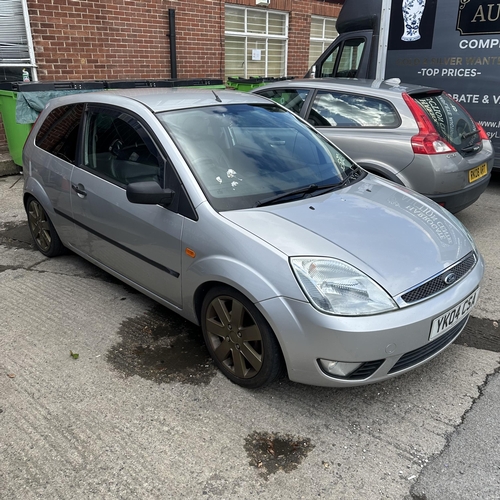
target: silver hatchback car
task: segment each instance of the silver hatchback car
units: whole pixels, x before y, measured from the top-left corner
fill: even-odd
[[[487,187],[493,166],[494,154],[491,143],[482,127],[476,123],[464,108],[443,91],[433,88],[403,84],[397,79],[384,82],[369,80],[357,80],[325,78],[283,81],[257,88],[254,92],[272,99],[295,112],[317,128],[366,170],[415,190],[455,213],[475,202]]]
[[[291,381],[324,386],[351,386],[385,380],[423,364],[447,347],[461,332],[478,297],[484,262],[466,229],[453,215],[419,194],[365,172],[314,129],[291,112],[261,96],[228,91],[176,89],[138,89],[74,95],[51,100],[35,124],[24,148],[24,200],[31,232],[37,248],[46,256],[56,256],[67,248],[200,326],[206,345],[217,366],[231,381],[249,388],[260,387],[278,378],[286,370]]]

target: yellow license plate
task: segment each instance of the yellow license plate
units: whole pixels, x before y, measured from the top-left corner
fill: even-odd
[[[469,179],[469,183],[472,183],[483,177],[487,175],[488,171],[486,162],[484,163],[479,166],[472,169],[468,171]]]

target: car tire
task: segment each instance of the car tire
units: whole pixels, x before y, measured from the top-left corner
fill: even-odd
[[[280,346],[271,328],[265,319],[252,302],[239,292],[229,287],[221,286],[211,289],[204,298],[202,309],[201,322],[204,339],[210,354],[215,363],[225,376],[235,383],[243,387],[252,389],[262,387],[271,383],[284,375],[285,365]]]
[[[65,253],[65,249],[51,221],[43,207],[36,198],[31,196],[27,199],[26,208],[29,229],[36,247],[42,254],[48,257],[53,257]]]

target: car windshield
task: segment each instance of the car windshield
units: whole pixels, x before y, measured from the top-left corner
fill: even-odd
[[[324,193],[321,187],[341,185],[357,166],[314,130],[303,123],[291,113],[273,104],[254,105],[250,104],[233,104],[164,112],[157,116],[175,141],[213,207],[219,211],[247,208],[259,205],[264,200],[267,205],[274,196],[280,203],[303,197]],[[290,192],[290,196],[278,196]]]

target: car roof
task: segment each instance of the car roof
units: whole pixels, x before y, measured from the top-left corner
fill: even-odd
[[[339,90],[348,91],[361,91],[372,93],[381,96],[386,95],[388,96],[405,92],[410,94],[432,92],[440,91],[436,88],[404,83],[395,78],[386,80],[354,79],[340,78],[317,78],[315,79],[297,79],[274,82],[258,88],[253,91],[256,92],[263,89],[272,88],[312,88],[325,90],[334,88]]]
[[[245,93],[232,90],[192,88],[143,88],[139,89],[121,89],[93,92],[73,94],[58,98],[53,100],[55,105],[86,102],[105,103],[124,106],[130,100],[143,104],[155,113],[172,110],[219,105],[242,104],[269,104],[268,100],[255,94]]]

